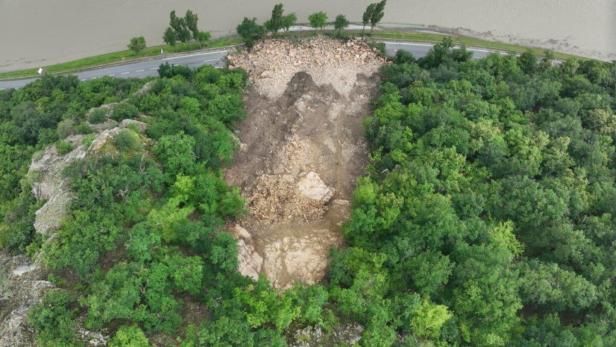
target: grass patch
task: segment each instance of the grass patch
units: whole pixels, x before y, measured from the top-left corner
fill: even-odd
[[[53,74],[70,73],[109,64],[118,63],[123,63],[159,55],[162,48],[166,54],[193,51],[205,48],[214,48],[228,46],[241,43],[241,40],[235,36],[229,36],[216,39],[209,41],[205,46],[198,43],[179,43],[175,46],[163,45],[154,46],[145,48],[144,50],[137,54],[129,50],[118,51],[94,56],[48,66],[46,68],[46,73]],[[37,76],[37,68],[26,69],[6,72],[0,72],[0,79],[11,79],[32,77]]]

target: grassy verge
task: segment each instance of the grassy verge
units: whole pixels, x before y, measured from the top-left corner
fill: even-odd
[[[55,74],[64,73],[69,73],[99,66],[122,62],[122,63],[159,55],[162,48],[165,53],[175,53],[192,51],[207,48],[214,48],[227,46],[242,43],[238,37],[231,36],[211,40],[207,45],[203,46],[197,43],[176,44],[176,46],[162,45],[148,47],[138,54],[128,50],[113,52],[48,66],[46,68],[47,73]],[[32,77],[37,75],[37,68],[27,69],[5,72],[0,72],[0,79],[11,79]]]
[[[75,60],[46,67],[48,73],[54,74],[75,72],[86,69],[116,63],[122,63],[159,55],[161,48],[167,53],[187,52],[207,48],[213,48],[227,46],[242,43],[238,36],[230,36],[212,40],[204,48],[197,43],[179,44],[175,46],[163,45],[149,47],[137,54],[127,50],[114,52]],[[375,32],[370,36],[375,39],[390,40],[399,40],[431,43],[440,42],[444,36],[450,36],[457,44],[464,44],[468,47],[476,47],[516,53],[521,53],[529,50],[539,56],[544,55],[545,49],[523,46],[495,41],[491,41],[463,36],[439,34],[413,31],[397,31],[388,30]],[[0,80],[32,77],[37,75],[36,68],[5,72],[0,72]],[[315,35],[314,31],[281,33],[278,37],[305,37]],[[555,58],[563,60],[572,58],[579,59],[590,59],[584,57],[558,52],[553,52]],[[360,31],[353,30],[347,32],[353,35],[359,35]],[[331,33],[331,30],[325,30],[321,33]]]
[[[398,40],[433,43],[441,41],[443,37],[448,36],[452,38],[456,44],[464,44],[468,47],[478,47],[495,50],[517,53],[522,53],[529,50],[538,56],[544,56],[546,49],[511,44],[495,41],[491,41],[464,36],[419,32],[389,31],[377,31],[371,36],[376,39],[393,40]],[[552,51],[556,59],[565,60],[573,58],[578,59],[590,59],[583,57],[565,53]]]

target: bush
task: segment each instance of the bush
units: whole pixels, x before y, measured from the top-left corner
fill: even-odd
[[[138,115],[139,111],[136,106],[128,103],[120,103],[114,107],[112,113],[111,118],[117,121],[120,121],[124,119],[129,119],[134,118]]]
[[[82,143],[84,146],[88,147],[92,144],[96,137],[94,134],[88,134],[83,138]]]
[[[135,37],[131,38],[130,43],[129,41],[128,47],[133,53],[137,54],[144,50],[146,48],[146,44],[145,39],[143,36],[138,36],[140,37]]]
[[[148,339],[140,328],[136,326],[122,326],[116,333],[112,340],[109,343],[109,347],[146,347],[150,346]]]
[[[92,129],[88,124],[84,122],[79,124],[78,124],[75,129],[78,134],[84,134],[82,135],[90,134],[94,131]]]
[[[106,109],[102,108],[97,108],[90,113],[88,117],[88,121],[93,124],[98,124],[102,123],[107,119],[107,115],[108,111]]]
[[[328,18],[326,13],[322,11],[320,11],[309,15],[309,17],[308,17],[310,24],[313,28],[322,30],[326,23]]]
[[[63,155],[64,155],[72,151],[74,147],[73,146],[70,142],[64,140],[60,140],[62,141],[57,142],[55,146],[58,153],[58,154]]]
[[[121,152],[128,152],[138,150],[142,148],[142,145],[138,134],[132,130],[126,129],[122,129],[113,139],[113,143],[117,149]]]
[[[62,121],[58,123],[57,127],[56,132],[59,138],[62,139],[74,134],[75,132],[75,124],[73,120],[69,118]]]
[[[75,313],[70,307],[71,301],[67,292],[60,290],[52,290],[46,293],[41,303],[35,306],[31,311],[28,318],[28,325],[36,332],[37,345],[44,346],[74,346],[76,341],[75,334]]]
[[[263,26],[256,23],[256,18],[249,19],[245,16],[243,20],[236,28],[236,31],[248,48],[252,47],[256,41],[260,40],[263,36],[265,32],[265,28]]]
[[[187,79],[191,79],[193,75],[194,71],[188,67],[179,65],[180,66],[171,65],[167,62],[160,65],[159,68],[159,76],[162,78],[171,78],[178,75],[183,77]]]

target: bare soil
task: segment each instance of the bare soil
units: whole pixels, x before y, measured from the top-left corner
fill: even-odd
[[[369,113],[369,101],[375,96],[378,79],[377,70],[381,59],[368,47],[358,42],[348,46],[336,41],[317,39],[295,49],[295,58],[279,68],[280,61],[269,62],[261,56],[250,59],[265,52],[275,57],[279,50],[288,50],[288,43],[275,41],[239,59],[230,58],[232,62],[245,62],[248,66],[236,64],[249,70],[252,84],[244,95],[248,117],[239,127],[238,135],[241,145],[234,162],[224,173],[229,184],[238,185],[247,203],[247,215],[239,221],[234,231],[238,240],[240,272],[252,278],[263,272],[276,288],[287,288],[297,281],[309,284],[320,281],[327,267],[327,260],[331,247],[341,245],[340,227],[348,217],[351,199],[357,177],[361,175],[368,160],[367,149],[364,137],[363,120]],[[370,68],[359,65],[352,69],[349,59],[341,58],[322,64],[320,69],[314,69],[314,50],[322,49],[323,41],[326,47],[336,46],[339,55],[370,60]],[[336,74],[344,74],[347,89],[337,90],[332,83],[319,84],[314,81],[325,81],[333,75],[332,69],[337,69]],[[301,70],[309,63],[311,75]],[[279,93],[271,91],[278,90],[283,82],[285,89]],[[269,73],[264,74],[260,70],[267,67]],[[342,72],[338,69],[343,64],[346,70]],[[307,64],[305,57],[312,59]]]

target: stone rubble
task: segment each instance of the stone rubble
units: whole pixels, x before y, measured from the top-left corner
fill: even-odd
[[[275,288],[287,289],[297,282],[312,284],[321,280],[326,273],[330,249],[341,244],[340,228],[350,213],[349,204],[356,178],[361,174],[368,159],[362,120],[369,112],[369,102],[375,94],[379,68],[386,62],[375,50],[362,41],[341,41],[318,37],[296,43],[284,40],[269,40],[256,44],[250,51],[228,56],[230,67],[242,68],[248,72],[251,84],[247,91],[246,100],[248,116],[236,134],[240,149],[232,166],[226,170],[225,176],[230,184],[239,186],[246,203],[247,213],[231,231],[237,240],[239,272],[254,279],[262,272]]]
[[[270,98],[280,97],[284,92],[288,83],[297,72],[303,71],[311,75],[317,85],[331,84],[338,93],[348,97],[357,79],[357,74],[363,74],[368,76],[377,71],[379,67],[385,63],[385,59],[379,55],[377,50],[369,46],[366,42],[359,40],[350,40],[346,42],[319,37],[313,39],[296,43],[286,40],[268,40],[259,42],[247,53],[228,57],[230,67],[241,67],[247,71],[260,93]]]

